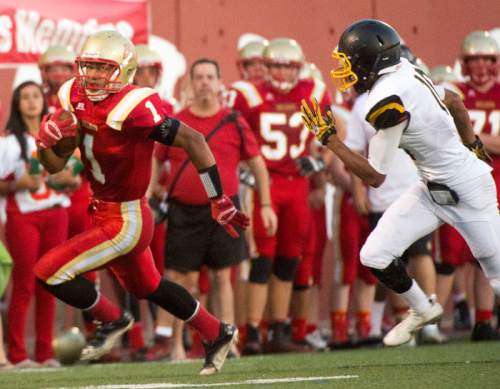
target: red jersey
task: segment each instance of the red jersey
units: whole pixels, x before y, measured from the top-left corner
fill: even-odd
[[[209,146],[215,157],[220,174],[224,193],[229,196],[238,195],[239,181],[237,175],[237,168],[240,161],[250,159],[260,154],[257,142],[253,134],[245,120],[239,116],[238,120],[242,130],[241,135],[234,122],[230,122],[218,130],[208,141]],[[170,193],[170,198],[189,205],[204,205],[209,203],[208,198],[201,182],[198,172],[192,163],[189,163],[185,169],[179,176],[172,193]],[[175,117],[206,136],[231,112],[228,108],[223,108],[216,114],[210,117],[197,117],[187,108],[178,113]],[[188,157],[183,149],[161,145],[157,145],[155,156],[161,161],[170,160],[170,171],[167,182],[168,191],[181,166]]]
[[[61,108],[61,106],[60,101],[57,94],[46,94],[47,103],[48,109],[48,113],[52,113]]]
[[[465,83],[459,83],[457,86],[463,95],[464,104],[467,109],[473,125],[474,132],[479,135],[483,133],[491,134],[496,136],[500,136],[500,83],[495,83],[493,87],[488,91],[484,93],[476,90],[471,86]],[[491,154],[493,161],[492,165],[495,173],[500,173],[500,155]]]
[[[300,105],[303,98],[308,102],[311,97],[315,97],[323,109],[331,106],[331,99],[324,83],[320,81],[307,79],[298,81],[297,85],[288,93],[284,94],[277,91],[266,82],[254,84],[246,81],[239,81],[233,84],[232,88],[236,91],[233,108],[241,112],[248,122],[255,133],[260,146],[261,153],[266,161],[267,168],[271,174],[298,176],[299,172],[295,162],[296,159],[309,154],[309,144],[314,139],[303,123],[301,117]]]
[[[78,92],[76,83],[73,78],[63,85],[59,91],[59,97],[63,108],[74,112],[81,124],[82,134],[80,148],[86,176],[90,182],[94,197],[105,201],[120,202],[135,200],[143,197],[149,184],[151,172],[151,159],[153,151],[154,141],[148,138],[153,128],[164,120],[165,116],[160,97],[153,89],[128,85],[119,92],[110,95],[101,102],[93,102],[84,95]]]

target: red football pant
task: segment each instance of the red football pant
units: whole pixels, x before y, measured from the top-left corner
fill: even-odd
[[[325,208],[324,206],[318,209],[310,209],[309,215],[310,219],[308,228],[307,237],[302,258],[297,271],[294,284],[298,286],[305,286],[318,285],[321,279],[322,261],[327,237]]]
[[[102,268],[110,268],[122,286],[138,298],[144,298],[156,290],[160,282],[161,277],[155,265],[149,246],[153,232],[153,221],[151,212],[146,201],[142,199],[127,202],[115,203],[99,201],[95,203],[95,213],[92,227],[62,244],[44,255],[35,267],[35,275],[51,285],[56,285],[68,281],[81,274]]]
[[[160,274],[164,274],[165,262],[165,245],[167,229],[166,226],[166,222],[158,224],[155,224],[154,229],[153,237],[151,242],[150,247],[154,260],[156,266]]]
[[[68,217],[66,208],[53,208],[24,214],[9,212],[6,225],[6,237],[9,250],[14,262],[12,273],[12,295],[7,315],[8,357],[13,364],[28,358],[25,343],[25,335],[29,306],[33,296],[35,297],[35,308],[34,315],[36,336],[35,359],[40,362],[53,358],[52,344],[53,330],[53,324],[55,317],[55,301],[51,294],[38,284],[35,280],[33,269],[41,256],[54,247],[65,241],[68,227]]]
[[[436,260],[438,262],[455,266],[459,266],[469,262],[473,262],[474,258],[466,242],[454,227],[444,223],[438,230],[438,246]]]
[[[348,285],[352,285],[358,276],[367,283],[373,285],[377,283],[377,279],[373,275],[368,268],[361,264],[359,255],[361,249],[369,234],[368,218],[358,214],[353,205],[351,195],[343,192],[340,204],[339,214],[340,218],[337,228],[334,232],[335,266],[335,278],[338,283]]]
[[[260,214],[260,204],[255,194],[255,204],[253,214],[254,226],[254,234],[258,252],[262,256],[273,258],[277,256],[291,258],[298,258],[302,255],[309,219],[309,210],[307,201],[309,189],[309,183],[307,178],[303,177],[286,177],[274,175],[271,178],[271,190],[272,206],[278,217],[278,229],[276,234],[270,237],[266,234]]]

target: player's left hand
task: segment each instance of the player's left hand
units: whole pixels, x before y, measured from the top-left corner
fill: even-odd
[[[482,142],[478,136],[476,134],[476,140],[472,143],[465,146],[476,155],[476,157],[482,160],[487,163],[491,163],[492,159],[488,152],[486,151]]]
[[[306,156],[296,159],[297,165],[299,169],[299,174],[302,176],[309,176],[315,173],[322,172],[325,168],[325,164],[322,158],[316,158],[312,156]]]
[[[326,114],[322,114],[320,106],[315,98],[311,98],[312,110],[304,99],[302,99],[301,104],[302,120],[306,126],[323,145],[327,144],[330,137],[338,132],[335,127],[335,119],[331,110],[327,110]]]
[[[218,222],[226,231],[230,235],[234,238],[238,238],[239,234],[235,228],[238,227],[245,229],[249,226],[250,222],[249,217],[244,213],[236,209],[235,205],[229,197],[225,195],[219,197],[211,200],[211,208],[212,218]]]

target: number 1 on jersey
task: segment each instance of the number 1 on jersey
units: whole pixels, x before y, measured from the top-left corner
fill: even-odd
[[[91,166],[91,172],[96,181],[102,184],[104,184],[106,180],[101,168],[98,162],[95,158],[93,152],[93,146],[94,136],[86,133],[84,136],[83,144],[84,144],[85,155]]]

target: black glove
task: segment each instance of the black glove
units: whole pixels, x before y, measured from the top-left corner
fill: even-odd
[[[325,164],[321,157],[316,158],[311,156],[304,156],[306,157],[301,157],[296,160],[300,175],[304,176],[308,176],[322,171],[325,169]]]
[[[483,144],[478,136],[476,134],[476,140],[472,143],[465,146],[476,155],[476,157],[482,160],[487,163],[491,163],[492,162],[492,158],[491,157],[485,149]]]
[[[152,211],[153,211],[154,219],[155,224],[160,224],[167,220],[168,212],[168,205],[167,201],[162,201],[154,197],[150,197],[152,198],[149,198],[148,203]]]
[[[256,185],[256,181],[254,176],[249,169],[240,169],[238,173],[240,183],[253,189],[254,189]]]

